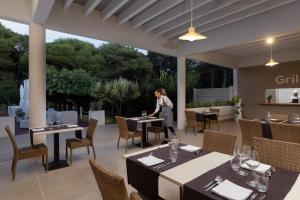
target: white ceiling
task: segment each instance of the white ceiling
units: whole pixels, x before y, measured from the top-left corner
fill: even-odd
[[[161,36],[165,38],[177,40],[178,36],[186,32],[190,21],[190,0],[106,0],[65,0],[64,6],[66,10],[73,4],[78,4],[82,5],[84,12],[81,14],[89,15],[95,10],[100,11],[102,15],[101,20],[106,20],[113,16],[117,18],[116,24],[122,24],[126,22],[129,22],[132,29],[135,29],[139,27],[145,32],[151,32],[156,35]],[[194,0],[194,7],[193,11],[194,15],[194,25],[198,31],[205,34],[209,37],[209,32],[220,28],[229,24],[238,22],[262,13],[268,12],[276,8],[295,2],[295,0]]]
[[[270,45],[266,44],[265,38],[260,39],[262,40],[254,41],[249,43],[231,47],[221,49],[216,51],[212,51],[211,53],[215,53],[220,54],[236,59],[245,59],[243,58],[258,56],[265,55],[269,56],[270,54]],[[276,54],[276,53],[285,52],[293,50],[300,50],[300,34],[299,32],[297,33],[287,34],[276,36],[274,36],[273,52]]]

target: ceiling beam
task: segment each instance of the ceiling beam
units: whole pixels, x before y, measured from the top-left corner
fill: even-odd
[[[152,20],[144,24],[143,27],[144,32],[148,32],[153,30],[158,27],[170,21],[190,12],[190,1],[184,1],[184,3],[176,6],[159,16]],[[212,2],[214,0],[200,0],[202,1],[198,1],[194,2],[194,9],[196,9],[207,4]]]
[[[184,1],[185,0],[162,0],[164,1],[160,1],[152,6],[144,12],[139,15],[132,20],[131,23],[132,27],[135,28],[136,28],[147,22],[156,17],[160,15],[173,7]]]
[[[223,1],[214,1],[204,6],[194,10],[194,14],[193,19],[195,20],[210,14],[218,11],[235,3],[241,0],[225,0]],[[183,16],[179,18],[173,20],[163,26],[160,27],[154,30],[156,34],[158,36],[170,31],[178,27],[186,25],[190,23],[190,14],[188,13]]]
[[[209,27],[203,27],[203,31],[201,32],[206,32],[211,31],[215,29],[219,28],[232,23],[240,21],[253,16],[263,13],[288,4],[295,2],[297,0],[284,0],[286,1],[278,0],[274,0],[266,2],[266,6],[258,8],[254,8],[249,11],[243,16],[239,16],[239,17],[232,15],[234,16],[231,16],[230,20],[229,20],[225,23],[214,24],[213,26]],[[252,13],[250,12],[253,11]]]
[[[140,0],[138,1],[137,1],[121,13],[118,16],[118,23],[121,24],[122,24],[129,20],[151,5],[158,0]]]
[[[55,2],[55,0],[36,0],[31,3],[33,3],[32,8],[32,21],[33,21],[40,24],[44,25],[46,22],[49,16],[53,6]]]
[[[224,18],[228,16],[230,16],[237,13],[241,13],[243,11],[248,9],[262,4],[268,1],[266,0],[260,0],[253,2],[249,1],[249,5],[244,5],[243,3],[237,4],[234,6],[230,6],[225,9],[222,9],[220,10],[216,13],[212,13],[209,15],[207,15],[196,20],[194,18],[193,23],[193,24],[195,28],[204,26],[205,25],[209,24],[221,19],[221,21],[224,21]],[[171,38],[182,34],[186,32],[187,31],[187,27],[185,26],[181,26],[163,35],[167,38]],[[201,34],[203,31],[200,30]]]
[[[103,21],[108,19],[110,17],[118,10],[128,2],[130,0],[113,0],[103,9],[102,14],[102,19]]]
[[[75,0],[65,0],[64,3],[64,8],[65,10],[69,9],[69,8],[73,2]]]
[[[88,0],[84,6],[84,11],[85,9],[84,13],[85,15],[89,15],[97,6],[102,0]]]

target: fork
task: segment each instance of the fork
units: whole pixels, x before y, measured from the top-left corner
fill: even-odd
[[[211,186],[206,189],[205,190],[205,191],[209,191],[210,190],[216,186],[223,182],[223,178],[221,177],[216,181],[215,182],[215,183],[211,185]]]
[[[203,186],[203,188],[209,188],[207,187],[212,186],[210,185],[214,183],[218,180],[220,180],[218,179],[222,177],[219,175],[217,175],[215,179],[207,184],[208,185]]]

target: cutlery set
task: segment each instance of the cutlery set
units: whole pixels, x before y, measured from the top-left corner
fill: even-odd
[[[217,175],[215,179],[207,184],[208,185],[206,185],[202,187],[206,190],[203,191],[209,191],[224,181],[224,179],[219,175]],[[248,199],[249,200],[255,200],[258,196],[258,199],[256,200],[263,200],[267,197],[266,196],[265,194],[259,195],[260,194],[256,192],[252,194],[251,195]],[[273,172],[270,173],[272,173],[276,170],[273,167],[269,170]]]
[[[165,162],[161,164],[154,166],[153,169],[160,169],[169,165],[173,163],[170,161],[166,162]]]

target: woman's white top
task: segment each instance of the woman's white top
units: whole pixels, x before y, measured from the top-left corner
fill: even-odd
[[[172,109],[173,109],[173,104],[170,99],[166,96],[161,96],[158,100],[157,98],[156,108],[154,113],[158,113],[160,109],[161,106],[165,105]]]

